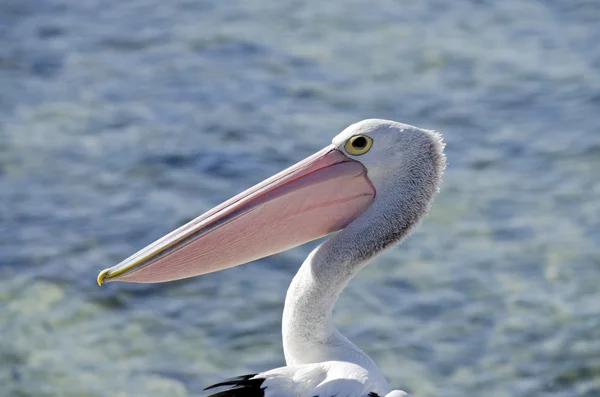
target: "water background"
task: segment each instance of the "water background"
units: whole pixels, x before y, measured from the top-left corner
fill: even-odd
[[[420,396],[600,397],[600,3],[595,0],[418,1],[104,0],[0,0],[0,395],[8,397],[43,396],[202,396],[201,388],[219,379],[284,365],[279,328],[284,295],[291,278],[314,243],[234,269],[189,280],[157,285],[111,284],[99,289],[95,279],[98,271],[117,262],[205,210],[325,146],[344,127],[363,118],[387,118],[443,132],[449,163],[442,189],[429,216],[408,240],[379,258],[353,280],[336,305],[335,320],[341,331],[374,358],[393,386]]]

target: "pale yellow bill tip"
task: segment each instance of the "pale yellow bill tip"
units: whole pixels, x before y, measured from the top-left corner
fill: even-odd
[[[100,287],[103,283],[106,276],[110,270],[110,269],[107,268],[100,272],[97,278],[97,282]]]

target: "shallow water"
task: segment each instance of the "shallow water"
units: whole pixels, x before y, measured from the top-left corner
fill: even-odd
[[[289,281],[314,243],[238,268],[185,281],[154,285],[111,284],[99,289],[94,282],[97,273],[221,201],[323,147],[347,124],[369,117],[387,118],[441,131],[446,138],[449,163],[442,189],[428,218],[404,244],[387,252],[355,278],[339,300],[334,317],[341,331],[374,358],[393,386],[420,396],[600,396],[600,177],[600,3],[591,0],[535,1],[377,1],[303,1],[2,0],[0,7],[0,396],[201,396],[203,386],[223,378],[283,365],[279,327],[284,295]]]

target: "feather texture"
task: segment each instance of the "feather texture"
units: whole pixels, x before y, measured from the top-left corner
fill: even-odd
[[[385,381],[377,374],[373,374],[362,367],[352,363],[337,361],[328,361],[328,362],[282,367],[261,373],[241,376],[229,379],[207,387],[205,390],[221,387],[230,387],[226,390],[210,395],[209,397],[341,397],[386,397],[390,391]],[[406,393],[399,391],[392,391],[394,397],[406,396]]]
[[[266,379],[262,377],[257,377],[257,374],[249,374],[228,379],[205,388],[204,390],[209,390],[215,388],[228,386],[231,388],[214,394],[209,395],[209,397],[264,397],[264,387],[260,387]]]

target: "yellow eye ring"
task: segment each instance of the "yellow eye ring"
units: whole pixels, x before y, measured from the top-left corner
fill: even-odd
[[[373,143],[373,139],[366,135],[357,135],[350,138],[346,143],[344,147],[347,153],[357,156],[367,153],[370,149]]]

